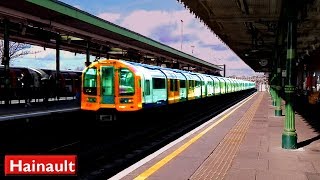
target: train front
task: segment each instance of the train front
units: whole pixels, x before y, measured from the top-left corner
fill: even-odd
[[[123,61],[117,60],[101,60],[93,63],[89,66],[83,71],[82,80],[81,109],[84,110],[97,111],[101,111],[101,112],[110,110],[125,111],[136,111],[142,109],[140,80],[141,78],[137,73],[136,69],[131,65]]]

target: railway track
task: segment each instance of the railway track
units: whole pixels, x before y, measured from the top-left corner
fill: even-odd
[[[71,121],[67,118],[74,118],[74,114],[70,113],[62,117],[57,117],[59,123],[55,123],[54,127],[59,135],[51,135],[43,136],[37,139],[42,133],[48,133],[48,125],[43,122],[39,123],[36,127],[26,127],[21,133],[26,134],[20,141],[16,139],[10,143],[10,137],[3,145],[7,146],[1,153],[11,152],[9,153],[50,154],[78,154],[78,179],[105,179],[114,175],[118,172],[133,164],[151,153],[155,151],[205,122],[224,110],[248,96],[251,92],[240,94],[232,94],[221,97],[217,97],[206,102],[195,101],[190,104],[176,105],[169,108],[165,108],[148,112],[123,114],[118,121],[100,124],[84,122]],[[84,113],[77,116],[85,117]],[[64,120],[71,122],[63,124]],[[13,132],[19,133],[19,129]]]
[[[165,123],[157,124],[156,123],[147,130],[136,136],[132,136],[118,144],[119,146],[112,145],[112,148],[105,151],[107,153],[102,153],[94,159],[93,164],[88,161],[82,162],[92,168],[80,169],[81,173],[79,175],[80,179],[91,179],[108,178],[114,175],[118,172],[122,170],[157,150],[207,121],[221,112],[248,96],[248,94],[243,95],[239,96],[230,95],[228,98],[224,97],[216,101],[209,101],[205,104],[206,108],[199,102],[189,105],[187,113],[178,117],[176,116]],[[176,113],[179,110],[171,110],[166,111],[164,116],[172,117],[172,113]],[[224,102],[218,104],[215,102]],[[81,160],[81,153],[80,158]]]

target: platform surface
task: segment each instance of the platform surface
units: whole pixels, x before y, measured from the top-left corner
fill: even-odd
[[[172,180],[199,180],[208,179],[249,180],[273,180],[271,179],[280,180],[286,179],[291,180],[320,180],[320,138],[319,129],[307,119],[298,113],[296,113],[296,128],[298,136],[298,149],[294,150],[288,150],[281,147],[281,138],[283,130],[285,116],[278,117],[274,116],[274,106],[271,105],[271,98],[268,92],[257,92],[252,98],[221,115],[189,135],[166,147],[153,154],[109,179],[123,179],[127,180],[131,179]]]
[[[80,110],[80,103],[78,100],[68,97],[70,98],[62,98],[58,100],[56,99],[50,99],[50,101],[46,102],[47,103],[40,101],[35,102],[35,101],[31,102],[30,105],[26,105],[22,100],[20,103],[15,101],[8,105],[0,104],[0,122],[2,121],[17,120],[15,119],[29,118],[38,116],[49,115],[52,113],[60,113],[67,112],[76,111]]]

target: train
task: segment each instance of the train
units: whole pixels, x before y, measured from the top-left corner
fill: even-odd
[[[93,63],[84,69],[82,76],[81,105],[82,110],[94,112],[106,110],[113,110],[119,112],[139,111],[144,109],[162,106],[182,102],[230,93],[255,88],[256,86],[255,82],[210,75],[182,70],[144,64],[118,59],[103,59]],[[101,119],[105,116],[102,114]]]
[[[59,76],[59,82],[57,87],[56,82],[56,70],[26,67],[10,67],[9,72],[9,91],[5,92],[5,76],[4,67],[0,65],[0,102],[7,100],[13,100],[38,99],[52,98],[69,97],[75,97],[78,92],[80,95],[81,85],[81,81],[82,71],[74,71],[64,70],[60,71]],[[28,87],[25,86],[27,81]]]

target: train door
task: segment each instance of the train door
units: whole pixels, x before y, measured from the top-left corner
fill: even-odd
[[[151,86],[152,82],[151,78],[145,77],[144,81],[143,85],[144,83],[143,92],[144,100],[145,104],[148,104],[153,102]]]
[[[178,83],[178,79],[174,79],[172,80],[173,84],[173,87],[172,85],[174,96],[174,101],[175,103],[179,102],[180,98],[180,89]]]
[[[113,104],[115,103],[114,98],[114,67],[112,66],[102,66],[101,69],[100,82],[101,80],[101,91],[100,89],[101,95],[101,103],[106,104]]]
[[[168,104],[176,103],[179,98],[179,92],[177,86],[177,79],[174,73],[171,72],[167,70],[158,69],[166,76],[167,80],[166,85],[167,83],[167,98]]]

